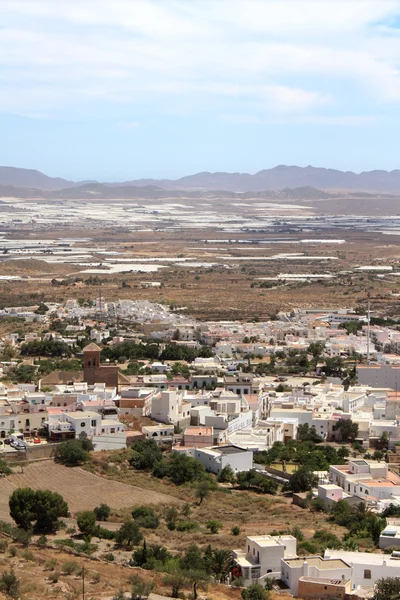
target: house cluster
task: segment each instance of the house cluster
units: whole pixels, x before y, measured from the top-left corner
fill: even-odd
[[[74,383],[69,385],[57,385],[53,391],[35,391],[35,386],[30,384],[21,384],[14,386],[0,385],[0,443],[14,433],[23,433],[26,438],[33,438],[45,432],[50,443],[69,439],[91,439],[95,450],[125,448],[127,441],[127,435],[124,424],[119,420],[119,411],[116,405],[117,390],[108,388],[103,384],[89,385],[85,383]]]
[[[267,578],[280,579],[291,595],[307,600],[341,599],[346,600],[372,597],[375,583],[381,578],[398,577],[400,571],[399,553],[379,554],[326,549],[323,556],[297,556],[297,539],[290,535],[259,535],[247,537],[245,548],[233,551],[234,566],[232,570],[232,577],[241,577],[246,588],[255,583],[265,584]],[[388,535],[395,530],[387,527]]]

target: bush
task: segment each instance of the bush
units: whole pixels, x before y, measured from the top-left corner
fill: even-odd
[[[208,520],[206,524],[207,529],[209,529],[211,534],[217,534],[218,532],[223,526],[222,522],[216,519],[210,519],[212,520]]]
[[[139,506],[132,511],[132,516],[134,519],[136,524],[140,527],[151,529],[156,529],[159,525],[159,518],[151,507]]]
[[[1,539],[0,542],[0,553],[5,553],[8,547],[8,543],[7,540]]]
[[[77,524],[79,529],[84,536],[89,536],[94,534],[97,526],[96,523],[96,514],[92,511],[83,511],[78,513],[76,519],[77,517]]]
[[[129,550],[133,545],[137,545],[143,538],[143,537],[137,524],[133,521],[128,521],[123,524],[116,534],[116,540],[117,544]]]
[[[96,572],[95,571],[92,575],[92,582],[96,584],[100,582],[101,577],[100,573]]]
[[[94,509],[94,512],[96,516],[96,520],[101,521],[107,521],[107,520],[110,515],[111,510],[109,506],[106,504],[102,503],[102,504]]]
[[[240,535],[240,528],[238,526],[234,526],[233,528],[232,526],[231,533],[232,535],[236,536]]]
[[[11,568],[9,572],[4,572],[0,578],[0,591],[4,592],[4,593],[12,598],[19,598],[19,581],[16,576],[13,570]]]
[[[70,561],[70,562],[63,563],[62,568],[61,566],[62,574],[65,575],[71,575],[77,571],[79,567],[78,563],[74,561]]]
[[[68,440],[57,445],[55,452],[55,460],[68,467],[78,466],[87,461],[89,457],[88,448],[87,444],[84,444],[83,440]],[[93,449],[93,445],[92,447],[89,449]]]
[[[176,525],[176,530],[182,532],[189,531],[193,531],[197,529],[198,529],[198,523],[194,521],[186,521],[184,522],[178,522]]]
[[[54,570],[57,565],[57,560],[53,558],[49,559],[45,562],[45,569],[50,571],[54,571]]]
[[[44,548],[47,544],[47,540],[46,536],[42,535],[43,536],[40,536],[36,542],[37,546],[41,547],[39,548]]]
[[[104,555],[104,559],[107,561],[112,562],[115,560],[115,557],[113,553],[109,552]]]
[[[59,571],[55,571],[51,573],[50,574],[48,578],[50,582],[54,584],[57,583],[58,583],[60,577],[60,573]]]
[[[15,546],[11,546],[9,549],[10,555],[11,557],[15,557],[17,554],[17,548]]]
[[[248,587],[242,590],[241,595],[243,600],[267,600],[269,596],[268,591],[260,584],[253,584]]]

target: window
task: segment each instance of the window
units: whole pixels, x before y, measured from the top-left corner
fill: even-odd
[[[371,571],[370,569],[366,569],[365,571],[364,569],[364,579],[371,579]]]
[[[91,419],[91,426],[94,427],[96,426],[97,422],[94,418],[92,421]]]
[[[115,432],[115,428],[111,428],[110,431],[111,434],[114,434]]]
[[[81,427],[84,428],[86,424],[85,422],[81,422]]]

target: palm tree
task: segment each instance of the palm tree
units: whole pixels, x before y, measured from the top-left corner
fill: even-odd
[[[212,550],[212,551],[207,560],[207,566],[210,572],[215,576],[216,580],[223,583],[226,579],[231,569],[233,564],[232,555],[230,551],[220,549]]]

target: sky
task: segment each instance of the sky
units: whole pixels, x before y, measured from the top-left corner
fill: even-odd
[[[34,168],[50,175],[76,180],[118,181],[150,177],[173,178],[201,171],[255,172],[281,164],[311,165],[357,171],[400,168],[400,0],[0,0],[0,165]]]

